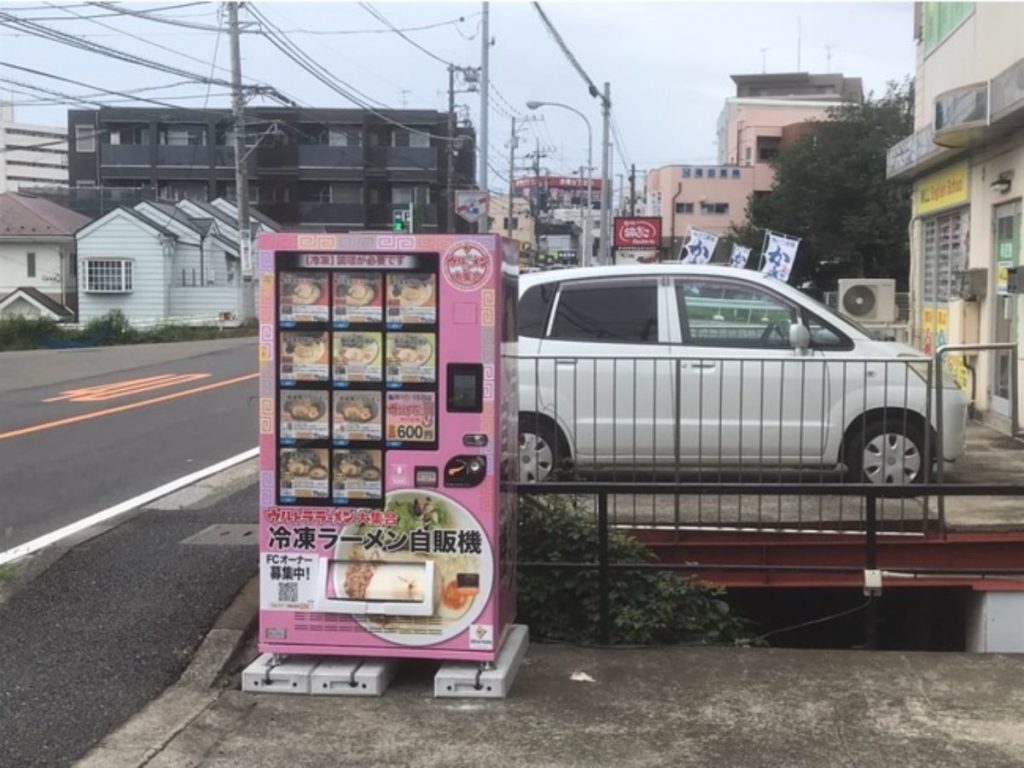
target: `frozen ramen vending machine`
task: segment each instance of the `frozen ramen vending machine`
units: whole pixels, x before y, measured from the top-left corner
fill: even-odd
[[[493,235],[314,234],[277,232],[259,239],[260,377],[260,658],[243,676],[246,689],[320,693],[381,692],[397,659],[414,657],[460,663],[443,664],[434,685],[438,695],[503,695],[502,680],[491,677],[520,660],[526,644],[525,628],[512,625],[515,608],[515,478],[518,416],[515,359],[518,250],[515,243]]]

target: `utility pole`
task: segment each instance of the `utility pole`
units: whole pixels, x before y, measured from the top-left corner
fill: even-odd
[[[506,223],[506,235],[511,240],[513,229],[512,222],[514,214],[514,182],[515,160],[515,153],[518,143],[516,132],[516,117],[511,117],[511,125],[509,159],[509,176],[508,199],[508,217]]]
[[[629,208],[630,216],[636,216],[636,171],[635,164],[631,164],[629,179],[630,183],[630,195]]]
[[[610,215],[612,185],[610,175],[610,114],[611,110],[610,83],[605,82],[602,103],[603,133],[602,150],[602,179],[600,225],[600,255],[598,261],[600,265],[607,265],[611,263],[610,250]]]
[[[534,152],[528,154],[526,157],[533,159],[530,168],[533,174],[534,183],[529,196],[530,213],[534,224],[534,246],[535,252],[539,257],[540,249],[539,214],[540,212],[540,187],[539,183],[540,171],[540,160],[548,155],[540,149],[539,138],[536,142],[536,147]]]
[[[480,158],[479,184],[480,192],[488,196],[482,216],[478,221],[478,233],[485,233],[489,231],[490,205],[488,170],[489,75],[489,49],[490,45],[489,24],[489,3],[485,1],[482,6],[481,94],[480,103],[479,136]],[[508,216],[511,216],[511,204]]]
[[[253,270],[248,193],[248,177],[245,153],[245,132],[244,101],[241,82],[240,39],[237,2],[228,2],[229,28],[231,64],[232,108],[234,119],[234,142],[237,221],[239,244],[239,254],[242,270],[243,279],[248,281],[253,279]]]
[[[449,63],[448,70],[449,79],[448,90],[448,130],[447,153],[447,187],[446,200],[447,206],[446,231],[450,233],[455,232],[455,199],[454,184],[455,162],[455,148],[454,144],[455,134],[455,66]]]

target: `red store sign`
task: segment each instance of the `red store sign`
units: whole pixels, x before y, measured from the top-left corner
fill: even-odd
[[[613,243],[616,248],[660,248],[662,233],[661,229],[662,221],[660,217],[614,217],[614,238]]]

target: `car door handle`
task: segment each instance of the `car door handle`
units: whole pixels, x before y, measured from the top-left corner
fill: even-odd
[[[712,361],[694,361],[691,365],[692,368],[697,369],[709,370],[716,368],[716,363]]]

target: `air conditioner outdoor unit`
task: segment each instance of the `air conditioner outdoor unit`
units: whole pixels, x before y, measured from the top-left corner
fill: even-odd
[[[860,322],[875,323],[893,323],[897,317],[895,279],[840,279],[838,283],[838,308],[840,313]]]

